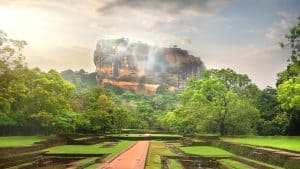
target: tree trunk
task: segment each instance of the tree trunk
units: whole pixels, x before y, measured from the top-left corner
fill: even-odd
[[[225,127],[223,119],[220,123],[220,135],[223,136],[225,135]]]

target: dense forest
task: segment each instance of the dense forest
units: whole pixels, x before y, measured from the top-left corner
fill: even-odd
[[[167,84],[161,84],[154,95],[145,95],[112,86],[98,86],[96,80],[96,73],[89,73],[82,70],[77,71],[67,70],[60,73],[56,70],[42,71],[38,68],[29,68],[26,64],[21,50],[27,45],[25,41],[10,39],[8,35],[1,31],[0,36],[0,135],[17,134],[44,134],[85,133],[118,133],[122,128],[155,129],[165,130],[183,134],[212,133],[217,133],[221,135],[244,135],[248,134],[267,135],[300,135],[300,57],[299,48],[300,22],[289,30],[291,31],[286,35],[287,43],[279,43],[282,47],[292,51],[286,70],[278,73],[276,88],[268,87],[262,90],[257,87],[247,75],[238,73],[231,69],[207,69],[201,77],[189,79],[184,92],[169,92]]]

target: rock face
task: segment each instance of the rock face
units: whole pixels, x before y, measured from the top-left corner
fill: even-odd
[[[185,84],[188,77],[198,77],[205,68],[203,63],[200,58],[189,55],[188,51],[175,47],[167,48],[163,48],[152,46],[139,42],[132,43],[127,39],[121,38],[123,39],[103,40],[97,41],[96,49],[94,53],[94,62],[96,67],[98,83],[114,85],[124,88],[137,90],[141,89],[145,89],[150,92],[154,92],[159,85],[160,84],[165,83],[173,87],[173,89],[181,89]]]

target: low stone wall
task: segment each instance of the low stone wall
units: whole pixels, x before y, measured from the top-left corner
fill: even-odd
[[[0,157],[8,157],[12,155],[24,153],[28,152],[32,152],[40,150],[42,150],[45,146],[40,144],[36,144],[36,145],[25,146],[19,147],[0,147]]]
[[[92,137],[89,137],[85,139],[79,140],[68,138],[67,140],[67,144],[72,145],[88,145],[100,143],[103,139],[100,138],[96,136]]]
[[[197,135],[196,137],[201,140],[208,140],[206,141],[215,140],[220,140],[220,137],[216,135]]]
[[[245,145],[227,142],[221,141],[211,141],[211,145],[214,146],[224,149],[228,151],[237,155],[264,162],[270,164],[290,169],[300,169],[300,164],[299,166],[300,160],[300,153],[298,154],[296,153],[279,150],[269,148],[259,147],[249,145]]]
[[[210,145],[210,143],[206,141],[199,140],[195,140],[191,138],[182,138],[181,141],[182,145],[189,146],[206,146]]]
[[[37,151],[37,152],[28,153],[16,154],[18,155],[2,156],[0,158],[0,168],[4,168],[13,166],[29,162],[33,162],[42,158],[42,155],[46,152],[41,151]]]
[[[58,138],[52,138],[44,141],[38,142],[32,145],[16,147],[0,147],[0,157],[7,157],[11,155],[21,154],[23,153],[30,152],[39,151],[46,148],[59,145],[62,145],[66,143],[66,139],[61,137],[56,137]]]
[[[137,137],[129,137],[123,136],[125,137],[119,136],[108,136],[107,139],[114,140],[130,140],[134,141],[143,140],[179,140],[183,137],[177,136],[153,136]]]

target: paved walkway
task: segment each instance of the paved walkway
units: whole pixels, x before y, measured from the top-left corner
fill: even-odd
[[[149,141],[138,141],[137,143],[130,148],[124,152],[118,155],[118,156],[108,163],[106,163],[98,169],[144,169],[145,167],[146,159],[148,151],[149,143]]]

